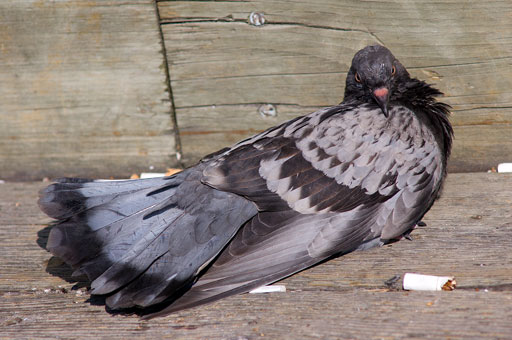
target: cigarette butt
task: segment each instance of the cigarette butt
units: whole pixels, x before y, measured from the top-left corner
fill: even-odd
[[[423,274],[405,273],[403,281],[403,289],[406,290],[431,291],[436,291],[445,290],[449,291],[455,289],[456,282],[454,277],[441,276],[421,275]]]
[[[512,163],[499,163],[497,167],[497,172],[500,173],[508,173],[512,172]]]
[[[157,173],[145,172],[140,174],[140,178],[143,179],[147,178],[164,177],[165,175],[165,173]]]
[[[286,292],[286,287],[283,285],[270,285],[266,286],[262,286],[252,290],[249,293],[253,294],[262,293],[284,292]]]

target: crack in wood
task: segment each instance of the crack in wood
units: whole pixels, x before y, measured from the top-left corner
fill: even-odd
[[[229,16],[219,18],[199,17],[179,17],[172,19],[161,19],[160,22],[161,25],[175,24],[198,23],[222,22],[232,22],[247,23],[247,20],[241,19],[234,19],[231,15],[227,15]]]
[[[205,108],[214,107],[218,108],[219,107],[225,107],[248,106],[259,106],[265,104],[269,104],[269,102],[251,102],[247,103],[233,103],[211,104],[201,105],[179,106],[176,107],[177,110],[184,109]],[[270,103],[276,106],[282,106],[295,107],[307,110],[309,109],[316,110],[325,106],[307,106],[299,105],[294,103],[274,102]]]
[[[344,76],[346,72],[338,72],[335,71],[331,72],[306,72],[284,73],[271,73],[251,74],[247,74],[236,76],[208,76],[192,78],[173,80],[174,83],[183,82],[193,81],[205,79],[216,79],[214,80],[223,79],[232,79],[249,78],[266,77],[285,76],[289,76],[294,77],[298,76],[321,75],[327,75],[327,74]]]
[[[455,112],[464,112],[473,111],[484,110],[503,109],[505,110],[512,109],[512,105],[509,106],[480,106],[472,108],[462,109],[453,109],[450,111]]]
[[[407,67],[408,70],[421,70],[431,68],[455,67],[468,66],[479,65],[491,63],[495,63],[497,61],[509,60],[512,59],[512,57],[498,57],[500,58],[488,59],[487,59],[479,61],[463,63],[448,64],[430,65],[419,66],[411,67]]]
[[[180,133],[177,120],[176,109],[172,88],[169,66],[169,61],[167,57],[167,51],[163,31],[160,22],[161,21],[160,16],[159,8],[157,0],[155,0],[154,3],[155,12],[162,50],[164,71],[165,73],[167,90],[169,95],[170,111],[171,118],[173,125],[175,141],[176,160],[179,166],[184,167],[181,161],[182,155],[182,146],[181,142]]]
[[[229,130],[213,130],[203,131],[205,130],[199,131],[181,131],[181,134],[185,136],[186,135],[201,135],[220,134],[226,134],[226,133],[231,135],[234,134],[253,134],[261,132],[262,131],[258,129],[254,129],[236,130],[231,129]]]
[[[296,26],[308,28],[328,30],[338,31],[345,32],[358,32],[368,34],[371,36],[381,44],[384,45],[384,43],[375,33],[368,30],[357,29],[351,28],[333,27],[324,25],[317,25],[291,21],[289,22],[269,21],[267,20],[263,26],[277,25],[280,26]],[[161,25],[175,24],[198,23],[221,22],[249,23],[247,19],[236,19],[231,14],[224,17],[217,18],[201,17],[178,17],[171,19],[162,19],[160,22]]]

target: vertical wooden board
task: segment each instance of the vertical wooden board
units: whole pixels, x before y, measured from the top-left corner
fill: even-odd
[[[124,1],[48,1],[13,0],[0,3],[0,111],[0,178],[20,179],[62,176],[91,176],[95,177],[126,176],[134,172],[149,168],[164,169],[171,164],[174,153],[174,129],[171,119],[160,33],[153,0]]]
[[[226,143],[244,137],[289,118],[291,114],[305,114],[318,107],[335,105],[343,96],[345,74],[355,51],[368,44],[379,43],[388,46],[414,76],[434,84],[446,94],[444,100],[454,107],[452,119],[456,134],[451,171],[482,171],[510,159],[512,150],[512,117],[512,45],[508,43],[512,35],[512,3],[508,1],[468,1],[434,2],[397,0],[376,2],[360,1],[278,2],[264,0],[237,2],[191,1],[162,1],[159,5],[167,49],[179,126],[183,133],[184,156],[192,161]],[[276,119],[262,119],[255,112],[255,107],[265,103],[275,104],[278,114]],[[248,23],[250,12],[264,13],[266,25],[256,27]],[[225,124],[233,115],[252,118],[234,119],[241,125]],[[480,138],[473,139],[468,131],[478,131]]]

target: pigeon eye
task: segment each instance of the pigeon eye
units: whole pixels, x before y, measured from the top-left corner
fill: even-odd
[[[392,70],[391,74],[393,77],[396,73],[396,67],[394,66],[392,66]]]
[[[356,71],[355,76],[355,80],[359,83],[361,83],[361,79],[358,73]]]

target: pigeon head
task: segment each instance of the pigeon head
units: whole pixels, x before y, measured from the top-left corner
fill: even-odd
[[[407,81],[410,77],[407,71],[388,49],[379,45],[373,45],[366,47],[355,54],[346,80],[345,97],[344,101],[353,100],[365,103],[373,103],[379,106],[386,117],[388,116],[388,110],[390,99],[397,88],[399,83],[403,81]]]

